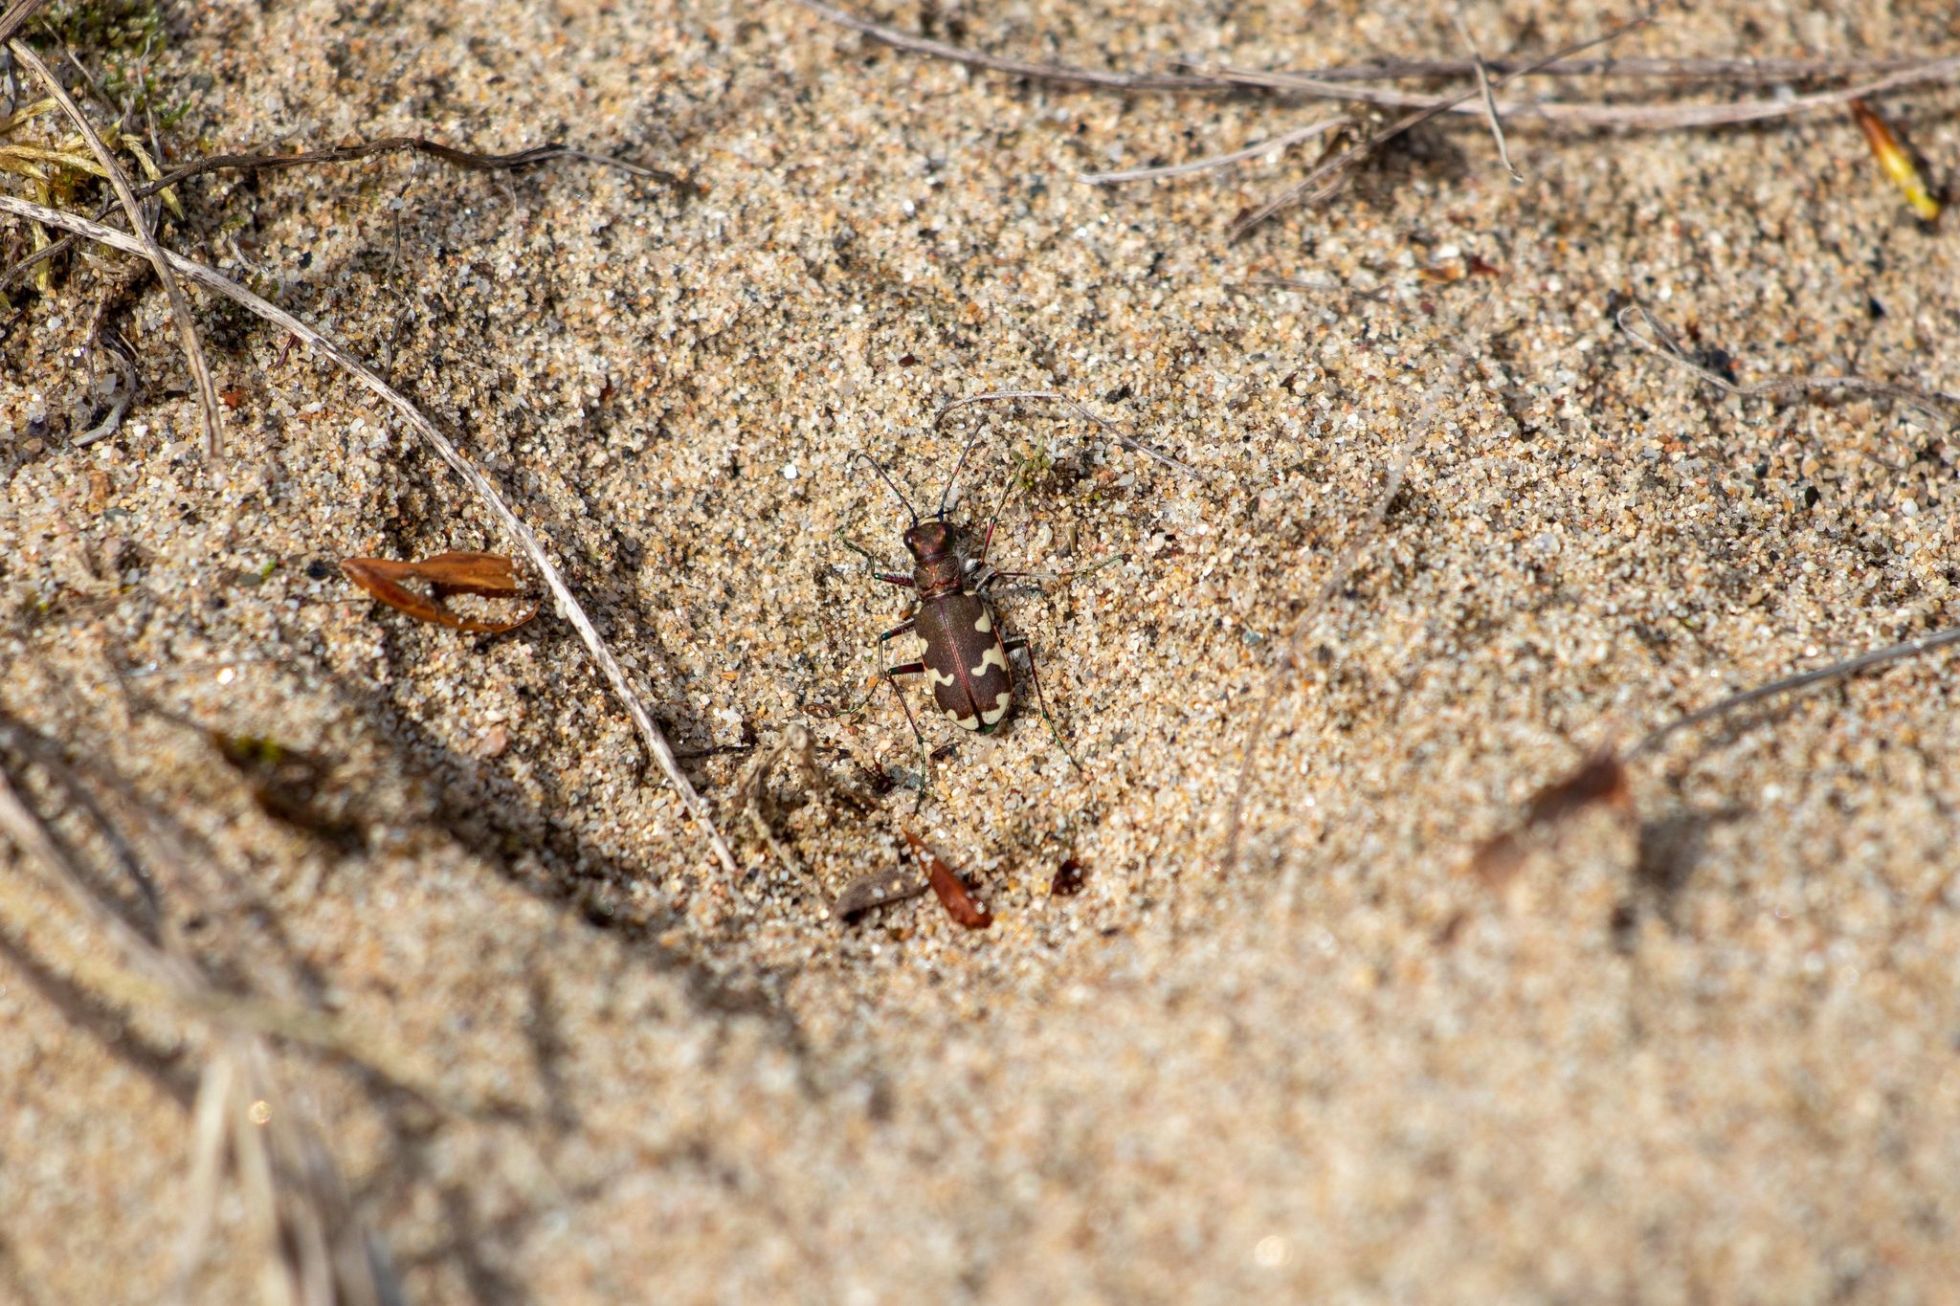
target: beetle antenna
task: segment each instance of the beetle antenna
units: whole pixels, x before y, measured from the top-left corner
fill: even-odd
[[[946,514],[951,492],[964,465],[973,449],[987,433],[984,426],[965,445],[942,491],[937,510],[937,516],[943,519]]]
[[[903,492],[883,466],[861,450],[855,450],[856,456],[861,458],[873,468],[898,499],[910,516],[913,526],[919,525],[918,515]]]
[[[941,408],[935,418],[934,429],[939,431],[954,412],[969,406],[1010,401],[1041,401],[1059,404],[1073,414],[1094,424],[1115,443],[1199,480],[1205,479],[1195,468],[1132,438],[1123,427],[1096,414],[1060,391],[991,391],[969,396],[950,402]]]

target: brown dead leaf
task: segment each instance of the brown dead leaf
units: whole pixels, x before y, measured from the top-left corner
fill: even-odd
[[[471,633],[502,634],[521,626],[535,617],[540,605],[534,600],[520,616],[507,621],[492,621],[461,616],[442,606],[442,598],[453,592],[492,597],[514,597],[521,593],[513,559],[506,555],[458,550],[411,562],[369,558],[345,558],[339,565],[346,577],[381,602],[419,620]],[[426,596],[406,587],[402,581],[426,582],[431,592]]]
[[[970,929],[986,929],[994,922],[992,916],[974,902],[958,875],[921,840],[908,829],[901,828],[901,832],[916,854],[925,864],[931,886],[950,916],[959,924]]]

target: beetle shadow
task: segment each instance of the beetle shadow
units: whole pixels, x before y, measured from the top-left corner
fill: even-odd
[[[1681,929],[1679,907],[1706,852],[1709,835],[1717,827],[1738,821],[1749,815],[1748,809],[1734,804],[1708,810],[1682,809],[1640,823],[1637,834],[1636,855],[1632,876],[1633,898],[1622,904],[1614,919],[1629,929],[1639,901],[1644,901],[1670,930]]]

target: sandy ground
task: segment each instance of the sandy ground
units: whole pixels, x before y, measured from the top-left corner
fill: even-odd
[[[1612,311],[1642,303],[1749,381],[1816,371],[1960,389],[1954,226],[1919,228],[1841,113],[1746,131],[1648,136],[1513,131],[1517,184],[1474,119],[1422,129],[1335,203],[1227,241],[1232,216],[1303,174],[1313,153],[1179,182],[1095,189],[1079,173],[1218,153],[1315,120],[1324,106],[1068,92],[894,54],[787,5],[299,3],[187,6],[163,68],[203,80],[183,138],[208,151],[416,134],[491,152],[557,140],[673,169],[692,191],[572,163],[488,177],[412,156],[191,185],[167,238],[340,337],[450,429],[540,533],[658,711],[746,869],[720,869],[561,620],[482,639],[377,610],[331,569],[340,557],[510,547],[478,503],[377,404],[268,326],[197,296],[229,423],[229,457],[206,460],[164,297],[148,282],[123,318],[146,388],[117,437],[84,449],[91,317],[129,265],[91,258],[5,319],[0,431],[14,430],[0,519],[0,709],[190,851],[152,869],[195,958],[226,986],[321,1010],[392,1049],[442,1101],[432,1110],[363,1065],[286,1046],[278,1110],[314,1119],[415,1302],[1950,1301],[1960,1278],[1960,903],[1950,891],[1960,743],[1952,659],[1930,658],[1682,737],[1632,771],[1636,820],[1587,814],[1542,843],[1502,893],[1463,873],[1472,847],[1583,756],[1754,682],[1956,622],[1954,432],[1891,403],[1781,406],[1722,397],[1624,342]],[[208,1026],[101,991],[118,954],[10,854],[0,987],[0,1298],[30,1303],[155,1301],[173,1275]],[[875,636],[905,612],[846,540],[897,564],[902,512],[852,455],[869,451],[929,503],[977,420],[989,425],[957,514],[980,518],[1018,476],[994,549],[998,566],[1086,574],[1005,597],[1081,772],[1032,711],[991,739],[930,719],[931,794],[895,699],[862,700]],[[1005,52],[1132,68],[1185,56],[1273,68],[1461,50],[1445,5],[886,10],[900,26]],[[1670,10],[1617,52],[1853,56],[1955,48],[1950,4]],[[894,865],[901,821],[972,878],[998,920],[969,933],[924,898],[840,928],[826,905],[851,878]],[[329,764],[319,800],[356,828],[338,842],[270,817],[189,722],[305,748]],[[789,868],[741,820],[742,752],[801,723],[868,813],[779,784]],[[1086,422],[1005,408],[931,432],[937,406],[986,389],[1060,389],[1196,470],[1186,477],[1114,445]],[[1467,8],[1486,52],[1553,49],[1610,21],[1588,4],[1509,3]],[[200,1301],[250,1296],[261,1260],[234,1185],[194,1285]],[[1256,706],[1302,613],[1301,647],[1252,768],[1241,863],[1224,865],[1225,819]],[[1934,89],[1888,109],[1941,176],[1960,160],[1955,92]],[[1310,607],[1403,453],[1407,481],[1350,576]],[[9,752],[8,769],[71,830],[41,770]],[[1050,892],[1069,858],[1082,891]]]

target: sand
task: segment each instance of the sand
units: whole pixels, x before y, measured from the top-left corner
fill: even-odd
[[[1231,219],[1305,173],[1305,153],[1181,181],[1097,189],[1077,174],[1226,152],[1314,120],[1325,106],[1053,89],[882,49],[790,5],[187,6],[157,68],[199,86],[179,152],[312,147],[402,132],[489,152],[559,141],[673,170],[687,190],[572,161],[489,176],[413,155],[189,184],[164,237],[345,341],[447,428],[541,536],[658,714],[743,865],[732,880],[651,764],[567,625],[552,615],[494,639],[408,623],[345,583],[337,560],[513,545],[387,410],[274,330],[199,292],[199,324],[227,403],[227,456],[208,460],[164,295],[148,280],[122,316],[144,387],[117,435],[88,447],[91,316],[132,265],[94,256],[9,310],[0,427],[14,432],[0,517],[0,709],[176,840],[151,866],[191,955],[222,986],[325,1012],[397,1058],[434,1107],[354,1060],[279,1042],[280,1111],[312,1120],[410,1300],[425,1302],[1949,1301],[1960,1276],[1960,1010],[1953,659],[1933,656],[1685,735],[1631,768],[1631,815],[1591,810],[1544,836],[1500,889],[1464,872],[1475,846],[1586,756],[1750,684],[1956,622],[1953,428],[1884,400],[1783,404],[1725,397],[1625,341],[1614,311],[1639,303],[1746,382],[1816,372],[1960,389],[1960,290],[1951,225],[1921,229],[1842,112],[1720,134],[1513,133],[1514,183],[1476,119],[1423,127],[1325,206],[1227,240]],[[101,989],[124,960],[11,852],[0,965],[0,1298],[37,1303],[159,1300],[174,1275],[211,1025]],[[1025,706],[1001,736],[966,736],[905,690],[933,749],[929,788],[896,698],[865,695],[877,635],[907,610],[847,541],[895,567],[904,513],[854,455],[875,455],[928,511],[962,443],[987,425],[954,513],[980,521],[1013,483],[991,560],[1048,577],[1002,596],[1001,621],[1029,638],[1056,730]],[[1114,68],[1199,60],[1276,68],[1461,50],[1443,5],[889,11],[893,23],[989,50]],[[1616,52],[1858,56],[1952,48],[1951,6],[1843,4],[1667,14]],[[971,879],[996,923],[968,932],[925,896],[841,926],[827,908],[851,879],[897,865],[903,824]],[[341,840],[272,817],[190,722],[311,752]],[[800,724],[824,773],[870,807],[777,778],[783,863],[742,815],[747,768]],[[1551,50],[1612,20],[1589,3],[1470,7],[1485,52]],[[235,1183],[191,1283],[196,1301],[249,1298],[264,1260]],[[1184,475],[1036,405],[932,419],[953,398],[1019,388],[1061,391],[1194,470]],[[1960,158],[1955,91],[1924,89],[1886,107],[1940,177]],[[1256,747],[1236,865],[1225,840],[1246,739],[1296,629],[1298,654]],[[86,852],[77,815],[16,749],[6,768]],[[1406,479],[1350,570],[1316,601],[1399,461]]]

